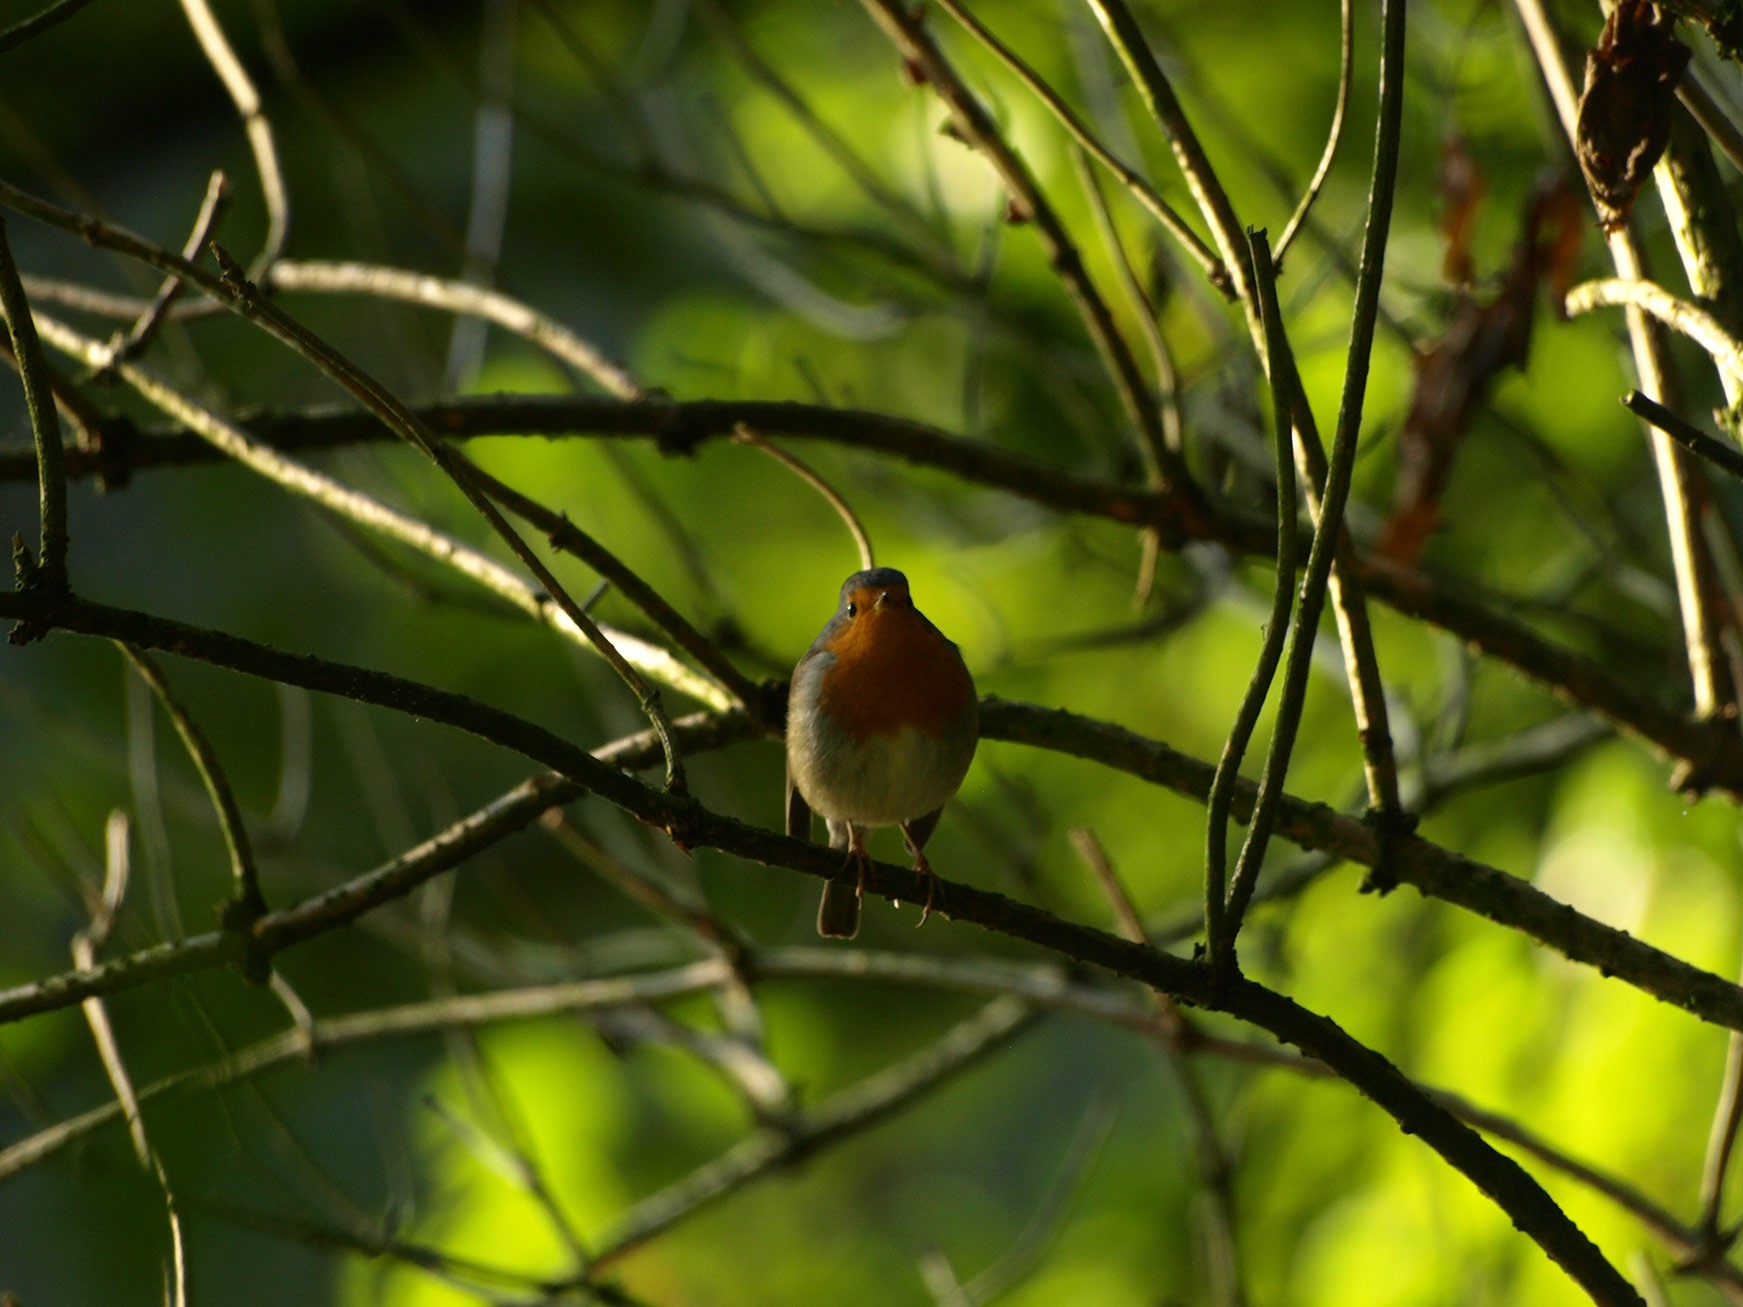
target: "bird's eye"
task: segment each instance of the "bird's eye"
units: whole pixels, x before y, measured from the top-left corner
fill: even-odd
[[[851,617],[856,615],[858,610],[858,604],[850,601],[846,607],[846,614]]]

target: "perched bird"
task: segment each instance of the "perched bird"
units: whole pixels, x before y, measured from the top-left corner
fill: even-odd
[[[857,933],[866,860],[865,831],[897,824],[915,858],[915,871],[931,879],[925,909],[929,911],[936,879],[922,851],[944,808],[963,780],[978,744],[978,703],[972,680],[957,647],[914,607],[906,577],[894,569],[878,568],[853,573],[842,585],[837,610],[795,669],[789,695],[787,734],[787,833],[808,839],[813,810],[827,820],[831,847],[848,850],[848,864],[824,887],[817,928],[824,937],[851,938]]]

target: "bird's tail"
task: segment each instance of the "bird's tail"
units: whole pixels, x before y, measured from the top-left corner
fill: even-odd
[[[849,872],[837,876],[825,883],[818,914],[817,927],[819,935],[828,938],[850,939],[856,937],[859,927],[861,900],[857,878]]]

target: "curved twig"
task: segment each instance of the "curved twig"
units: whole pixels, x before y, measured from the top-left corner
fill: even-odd
[[[248,923],[266,911],[266,902],[259,885],[257,868],[241,811],[211,743],[177,698],[162,671],[153,659],[132,645],[120,643],[120,649],[157,698],[175,728],[211,800],[232,866],[234,917],[225,920],[227,928],[245,932]]]
[[[13,258],[4,223],[0,221],[0,312],[4,313],[31,423],[39,492],[39,555],[34,567],[27,567],[22,553],[18,559],[21,585],[41,586],[54,593],[66,593],[69,587],[67,562],[68,544],[66,468],[60,425],[34,320]]]
[[[1324,150],[1304,193],[1276,245],[1274,259],[1280,272],[1287,252],[1302,228],[1326,180],[1340,145],[1349,100],[1353,62],[1353,0],[1341,0],[1339,77],[1333,116]]]
[[[275,263],[262,283],[265,288],[316,293],[349,293],[369,295],[480,317],[533,343],[588,376],[609,393],[622,399],[644,399],[646,392],[623,367],[562,323],[499,291],[464,282],[388,266],[362,263],[285,260]]]
[[[184,13],[207,59],[219,77],[242,120],[254,159],[268,218],[267,229],[261,249],[251,265],[251,275],[259,276],[280,257],[288,234],[289,218],[288,198],[270,121],[264,113],[258,91],[235,53],[206,0],[181,0]]]
[[[737,423],[732,438],[734,442],[759,450],[787,468],[818,493],[840,517],[852,536],[859,554],[862,570],[875,567],[873,546],[861,520],[844,498],[821,474],[788,452],[773,444],[745,423]]]
[[[1732,378],[1743,381],[1743,344],[1706,311],[1670,293],[1654,282],[1641,280],[1603,279],[1578,284],[1567,293],[1564,303],[1569,316],[1578,316],[1600,307],[1619,306],[1639,308],[1696,343],[1713,358],[1715,365]]]

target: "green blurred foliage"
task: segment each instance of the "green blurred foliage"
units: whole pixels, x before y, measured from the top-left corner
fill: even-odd
[[[1004,193],[855,4],[659,0],[532,0],[517,7],[512,185],[497,281],[676,398],[787,399],[902,414],[1076,472],[1135,480],[1142,473],[1129,427],[1034,232],[1004,222]],[[148,1105],[146,1118],[185,1213],[196,1302],[457,1304],[481,1296],[419,1266],[345,1246],[366,1232],[537,1279],[571,1270],[552,1207],[589,1246],[634,1204],[742,1141],[759,1123],[720,1073],[684,1049],[577,1017],[375,1044]],[[884,1123],[738,1191],[607,1268],[633,1302],[921,1304],[945,1263],[960,1281],[1029,1255],[1002,1303],[1217,1303],[1210,1202],[1180,1063],[1137,1034],[1055,1014]],[[1242,960],[1421,1079],[1497,1110],[1692,1220],[1724,1035],[1414,890],[1363,895],[1358,872],[1336,866],[1251,921]],[[1252,671],[1271,568],[1197,548],[1161,558],[1156,595],[1134,613],[1135,536],[820,440],[789,445],[845,493],[929,615],[961,644],[983,692],[1101,717],[1214,760]],[[234,467],[143,471],[123,490],[74,485],[72,579],[82,594],[462,691],[591,744],[640,729],[637,705],[598,660]],[[1630,384],[1613,317],[1562,322],[1540,303],[1528,371],[1501,379],[1472,421],[1427,561],[1625,676],[1678,700],[1683,672],[1659,504],[1639,431],[1614,400]],[[1247,1302],[1348,1307],[1583,1300],[1496,1208],[1348,1087],[1204,1056],[1188,1063],[1229,1160],[1237,1258]],[[135,879],[111,954],[208,929],[230,874],[207,801],[173,733],[111,648],[63,635],[0,656],[0,985],[54,975],[102,877],[102,827],[112,809],[131,814]],[[293,257],[364,260],[457,275],[469,204],[481,9],[451,0],[302,0],[277,6],[305,86],[274,77],[266,2],[215,5],[264,95],[290,183]],[[482,466],[585,526],[757,676],[782,676],[828,616],[855,553],[830,508],[773,462],[724,441],[669,459],[647,442],[502,436],[470,446]],[[175,7],[102,0],[4,59],[0,177],[179,246],[212,167],[233,179],[219,239],[246,258],[264,219],[244,132]],[[530,770],[500,749],[379,710],[307,698],[166,657],[175,689],[212,739],[256,836],[269,901],[282,907],[374,867],[497,796]],[[1484,4],[1413,4],[1405,153],[1351,521],[1370,536],[1391,506],[1396,433],[1414,390],[1414,353],[1439,337],[1450,309],[1436,179],[1447,138],[1462,135],[1487,191],[1471,250],[1486,294],[1507,262],[1538,174],[1568,164],[1511,14]],[[1722,975],[1736,972],[1739,913],[1735,813],[1668,795],[1662,761],[1611,741],[1551,772],[1449,797],[1423,832]],[[537,828],[505,841],[432,888],[278,959],[318,1018],[463,991],[657,968],[694,951]],[[1203,809],[1067,757],[988,742],[929,851],[943,872],[1103,927],[1113,918],[1068,833],[1093,829],[1147,917],[1172,923],[1200,901]],[[1244,221],[1280,232],[1319,153],[1337,89],[1336,4],[1153,0],[1142,13]],[[167,1242],[160,1197],[115,1126],[0,1183],[0,1286],[35,1304],[153,1299]],[[1269,512],[1266,393],[1234,317],[1106,177],[1116,224],[1177,358],[1191,464],[1232,497]],[[783,980],[756,986],[770,1058],[809,1106],[925,1048],[979,1003],[915,985]],[[1310,402],[1328,434],[1337,408],[1372,140],[1377,14],[1360,5],[1349,134],[1280,289]],[[1549,720],[1551,697],[1434,631],[1382,610],[1375,622],[1407,763]],[[1009,0],[972,6],[1186,212],[1191,197],[1081,4]],[[136,1082],[201,1065],[287,1026],[275,999],[216,973],[121,995],[108,1004]],[[610,858],[698,892],[760,944],[812,943],[815,884],[702,850],[693,859],[594,800],[572,817]],[[222,412],[335,403],[332,386],[246,324],[224,317],[172,323],[146,361]],[[1055,123],[996,62],[935,9],[926,18],[1058,206],[1129,339],[1141,339]],[[112,1098],[80,1015],[69,1010],[0,1027],[0,1144]],[[422,308],[289,294],[287,308],[412,400],[444,394],[450,323]],[[319,467],[501,558],[486,528],[413,452],[375,444],[309,456]],[[1347,807],[1362,781],[1347,692],[1329,633],[1291,773],[1291,791]],[[778,745],[762,739],[691,759],[694,791],[713,808],[774,827],[783,783]],[[863,944],[919,955],[1032,959],[1012,941],[869,903]],[[143,295],[156,278],[15,219],[8,225],[25,271]],[[548,394],[583,384],[522,340],[494,331],[461,390]],[[1550,1188],[1615,1261],[1670,1258],[1615,1205],[1560,1177]],[[836,162],[734,45],[742,40],[862,159],[875,193]],[[36,487],[0,482],[0,527],[35,538]],[[668,1006],[672,1021],[718,1037],[716,1007],[696,998]],[[1641,214],[1654,265],[1677,266],[1651,201]],[[1688,412],[1717,403],[1713,382],[1687,354]],[[1595,7],[1558,9],[1573,45],[1596,34]],[[605,595],[600,616],[657,638],[621,597]],[[514,1151],[536,1160],[550,1209],[515,1175]],[[92,386],[99,403],[156,422],[119,387]],[[1669,1302],[1717,1302],[1698,1280],[1671,1280]],[[21,404],[7,391],[6,440],[29,439]],[[1594,232],[1579,272],[1603,268]],[[559,564],[578,596],[594,578]]]

